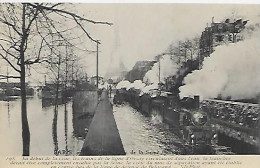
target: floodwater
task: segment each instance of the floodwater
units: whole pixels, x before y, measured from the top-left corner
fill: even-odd
[[[84,130],[89,127],[92,119],[80,114],[79,115],[73,114],[72,107],[72,102],[70,101],[65,104],[59,105],[56,113],[53,105],[46,106],[44,107],[41,99],[35,96],[27,99],[27,107],[28,119],[31,135],[30,156],[37,156],[71,155],[73,156],[78,155],[84,142],[85,133]],[[132,155],[145,154],[149,155],[168,154],[180,154],[182,143],[177,136],[172,133],[170,128],[161,123],[160,120],[154,117],[146,117],[136,110],[127,104],[118,106],[114,105],[113,109],[115,118],[122,142],[125,150],[128,155]],[[0,141],[0,156],[6,156],[10,155],[15,156],[22,156],[22,140],[21,109],[21,101],[19,98],[11,101],[0,101],[0,132],[1,136]]]
[[[32,98],[27,98],[27,107],[28,119],[30,130],[31,138],[30,151],[30,155],[35,156],[73,155],[77,155],[81,148],[84,142],[84,138],[74,135],[73,122],[72,106],[72,102],[70,101],[65,105],[63,104],[58,106],[57,114],[55,113],[54,106],[50,106],[42,107],[42,100],[35,96]],[[20,98],[10,101],[0,101],[0,136],[1,134],[0,143],[0,156],[6,156],[10,155],[15,156],[22,156],[22,136],[21,113],[21,100]]]
[[[149,155],[180,154],[182,146],[181,140],[175,135],[173,133],[171,129],[162,123],[161,124],[160,120],[154,117],[146,117],[126,103],[122,105],[114,105],[113,108],[114,115],[120,135],[123,145],[125,150],[128,155],[144,155],[142,154]]]

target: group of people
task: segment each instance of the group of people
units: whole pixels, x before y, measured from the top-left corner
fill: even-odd
[[[208,113],[211,117],[219,119],[230,122],[234,124],[236,124],[240,126],[244,126],[250,128],[258,129],[259,127],[259,115],[260,107],[257,105],[245,103],[239,103],[235,102],[231,103],[222,101],[207,101],[207,100],[202,102],[202,107],[201,105],[202,110]]]

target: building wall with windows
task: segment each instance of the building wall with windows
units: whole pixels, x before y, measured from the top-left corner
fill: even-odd
[[[200,40],[200,54],[201,58],[207,57],[208,56],[213,52],[215,47],[221,45],[228,43],[234,43],[243,39],[243,38],[240,33],[245,27],[246,23],[247,25],[247,20],[245,20],[239,19],[233,22],[230,22],[230,19],[226,19],[224,22],[220,22],[218,23],[212,22],[209,28],[208,25],[203,32],[202,32]]]

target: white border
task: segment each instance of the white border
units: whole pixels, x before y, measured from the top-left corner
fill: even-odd
[[[260,1],[258,0],[0,0],[1,4],[3,2],[44,2],[55,3],[59,2],[76,3],[191,3],[196,4],[200,3],[209,4],[260,4]]]

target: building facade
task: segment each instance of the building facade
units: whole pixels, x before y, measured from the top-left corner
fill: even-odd
[[[243,39],[243,38],[240,33],[245,27],[246,23],[247,25],[247,20],[245,20],[239,19],[233,22],[230,22],[230,19],[227,19],[223,22],[215,23],[212,19],[211,27],[207,26],[203,32],[202,32],[200,40],[200,56],[203,61],[203,58],[209,56],[214,50],[216,46],[228,43],[234,43]]]
[[[144,77],[147,72],[152,69],[153,65],[158,61],[137,61],[132,70],[127,73],[125,79],[131,82],[134,82],[136,80],[143,80]]]

